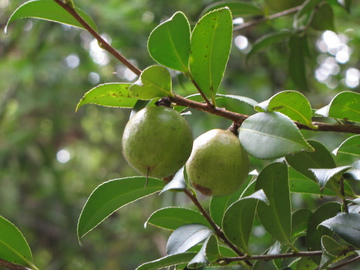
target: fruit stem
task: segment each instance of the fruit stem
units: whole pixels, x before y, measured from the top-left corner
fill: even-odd
[[[236,135],[237,137],[238,135],[238,130],[240,126],[240,124],[236,122],[231,123],[233,124],[227,129]]]
[[[235,252],[240,256],[247,256],[237,248],[225,235],[222,230],[214,221],[208,213],[200,203],[197,198],[189,189],[185,189],[184,192],[192,201],[199,210],[213,228],[217,236],[225,243]],[[248,266],[252,266],[251,262],[247,260],[245,260],[245,261]]]

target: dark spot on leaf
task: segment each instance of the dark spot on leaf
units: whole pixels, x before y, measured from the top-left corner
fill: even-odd
[[[283,106],[279,106],[277,107],[273,107],[272,110],[279,110],[285,107]]]

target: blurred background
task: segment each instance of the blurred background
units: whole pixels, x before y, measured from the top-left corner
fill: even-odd
[[[3,30],[10,15],[23,1],[11,0],[0,0],[0,215],[11,221],[21,230],[31,247],[35,264],[41,269],[55,270],[60,269],[132,269],[146,261],[155,259],[164,254],[168,232],[150,226],[144,229],[144,224],[150,214],[158,208],[171,205],[185,205],[189,202],[180,194],[154,195],[120,210],[84,238],[80,246],[76,236],[76,224],[84,203],[94,188],[104,181],[137,174],[123,159],[121,151],[121,135],[129,116],[130,110],[85,105],[75,114],[76,104],[86,92],[100,83],[137,80],[135,75],[99,47],[96,41],[85,31],[63,25],[31,19],[20,20],[11,24],[6,35]],[[181,0],[177,1],[157,0],[111,0],[105,1],[79,0],[74,3],[89,14],[97,24],[100,32],[116,49],[142,69],[154,63],[146,51],[147,38],[152,29],[178,11],[183,11],[192,23],[197,21],[203,9],[215,0]],[[314,108],[320,108],[328,103],[338,92],[346,90],[359,91],[360,70],[360,6],[354,1],[350,16],[343,8],[334,8],[336,31],[309,31],[309,49],[313,55],[307,59],[309,85],[309,91],[305,93]],[[231,58],[220,93],[243,95],[262,102],[278,91],[297,89],[289,78],[287,61],[284,55],[288,49],[286,43],[281,43],[253,57],[246,63],[246,56],[255,40],[267,33],[292,27],[292,15],[235,32]],[[195,112],[187,118],[193,129],[195,137],[212,128],[227,128],[231,123],[226,120],[199,112]],[[304,133],[309,138],[322,138],[331,150],[349,135],[330,134],[316,134]],[[195,94],[195,90],[182,76],[174,75],[174,90],[181,95]],[[232,110],[247,114],[255,113],[252,109],[233,101],[222,104]],[[252,160],[252,169],[262,170],[263,162]],[[258,243],[272,240],[258,238]],[[254,1],[263,7],[263,1]],[[236,23],[241,23],[243,18],[238,18]]]

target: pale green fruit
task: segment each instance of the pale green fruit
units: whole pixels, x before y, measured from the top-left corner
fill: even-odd
[[[237,191],[247,178],[249,167],[249,163],[247,154],[243,149],[238,138],[235,134],[228,130],[213,129],[201,135],[195,139],[192,152],[186,164],[186,168],[189,179],[195,188],[205,195],[214,196],[222,196],[229,195]]]
[[[132,167],[142,174],[154,177],[166,177],[175,174],[185,163],[191,152],[193,140],[193,135],[190,127],[184,118],[176,111],[170,108],[162,106],[155,107],[149,106],[139,111],[130,119],[125,128],[122,139],[123,155]]]

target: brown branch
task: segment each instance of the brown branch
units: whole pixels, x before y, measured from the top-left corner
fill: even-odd
[[[28,270],[30,269],[24,266],[12,263],[2,259],[0,259],[0,266],[7,268],[11,270]]]
[[[340,269],[341,268],[348,265],[360,260],[360,256],[356,256],[356,257],[336,266],[331,268],[327,268],[330,270]]]
[[[82,18],[75,10],[60,0],[53,0],[71,14],[94,38],[96,38],[103,48],[131,70],[138,76],[141,74],[141,70],[136,67],[117,51],[108,43],[85,21]],[[170,99],[178,105],[187,107],[214,114],[240,124],[249,117],[248,116],[212,106],[209,101],[206,104],[189,100],[178,95],[176,95]],[[295,123],[300,129],[317,131],[338,132],[360,134],[360,126],[348,124],[344,125],[335,124],[337,125],[318,122],[314,122],[312,123],[319,128],[315,130],[307,126],[299,123]],[[263,18],[241,25],[241,29],[257,24],[263,21],[276,18],[290,14],[299,10],[302,6],[299,6],[271,15],[265,18]],[[234,30],[240,30],[239,26],[238,28],[234,28]]]
[[[291,14],[296,12],[302,8],[302,5],[292,8],[273,14],[266,17],[261,17],[257,19],[244,23],[238,26],[234,27],[234,31],[239,31],[250,27],[267,21]]]
[[[98,41],[102,48],[109,52],[111,54],[128,68],[137,75],[139,76],[141,74],[141,70],[136,67],[116,50],[105,40],[80,16],[75,9],[61,1],[62,0],[52,0],[54,1],[63,8],[70,14]]]
[[[308,257],[321,256],[323,252],[321,251],[304,251],[302,252],[287,253],[283,254],[265,255],[259,255],[235,257],[226,257],[219,259],[219,262],[226,264],[233,262],[241,261],[246,260],[270,260],[287,258],[296,257]]]
[[[246,120],[249,116],[230,111],[220,108],[216,108],[207,106],[207,104],[190,100],[175,94],[174,97],[169,98],[178,105],[187,107],[191,108],[205,112],[211,113],[230,120],[239,124]],[[301,123],[295,122],[295,123],[299,129],[310,130],[315,131],[349,133],[360,134],[360,125],[344,124],[345,125],[337,124],[331,124],[319,122],[313,122],[313,125],[317,127],[317,129],[313,129]]]
[[[235,252],[240,256],[245,257],[247,256],[242,252],[226,237],[221,229],[213,220],[210,216],[197,199],[195,195],[189,190],[185,188],[184,192],[192,201],[213,228],[217,236],[225,243]],[[251,262],[249,262],[246,258],[242,261],[244,261],[250,266],[252,266]]]

